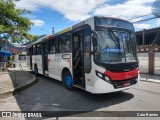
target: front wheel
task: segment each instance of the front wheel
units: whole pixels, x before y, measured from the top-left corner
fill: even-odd
[[[74,90],[73,81],[72,76],[69,71],[65,73],[63,77],[63,81],[65,86],[68,90]]]

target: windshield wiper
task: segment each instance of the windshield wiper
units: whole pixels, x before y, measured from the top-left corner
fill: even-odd
[[[113,41],[115,42],[116,46],[120,47],[119,39],[111,29],[108,29],[109,34]]]

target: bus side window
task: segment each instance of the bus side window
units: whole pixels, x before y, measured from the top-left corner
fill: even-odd
[[[27,48],[27,55],[30,55],[30,48]]]
[[[36,46],[34,44],[33,49],[33,55],[36,55]]]
[[[29,55],[33,55],[33,47],[30,47],[29,50]]]
[[[55,44],[54,42],[55,46],[55,53],[58,53],[59,49],[59,48],[58,44],[59,45],[58,41],[58,37],[56,37],[58,36],[54,37]]]
[[[38,55],[37,43],[35,46],[35,55]]]
[[[56,40],[54,38],[50,40],[50,45],[49,43],[50,49],[49,53],[52,53],[50,54],[55,53],[56,53]]]
[[[91,48],[91,29],[90,28],[86,28],[84,31],[84,70],[86,73],[90,73],[91,69],[91,54],[90,56]]]
[[[70,44],[71,40],[71,34],[70,33],[66,33],[62,35],[62,37],[61,35],[59,41],[60,45],[59,46],[61,54],[62,53],[66,53],[71,52],[71,42]]]
[[[41,55],[41,44],[38,44],[37,47],[37,55]]]

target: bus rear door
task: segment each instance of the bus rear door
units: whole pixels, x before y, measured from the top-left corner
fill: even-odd
[[[42,60],[43,70],[43,74],[46,74],[47,76],[48,72],[48,46],[47,42],[43,43],[42,44]]]

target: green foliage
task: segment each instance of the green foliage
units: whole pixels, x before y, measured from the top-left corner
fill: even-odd
[[[32,23],[29,19],[29,18],[23,16],[30,13],[30,11],[18,9],[15,8],[15,4],[14,4],[13,0],[0,0],[0,39],[4,38],[7,39],[12,40],[10,41],[15,42],[20,41],[25,39],[32,40],[33,40],[34,36],[29,34],[28,31],[30,30]]]

